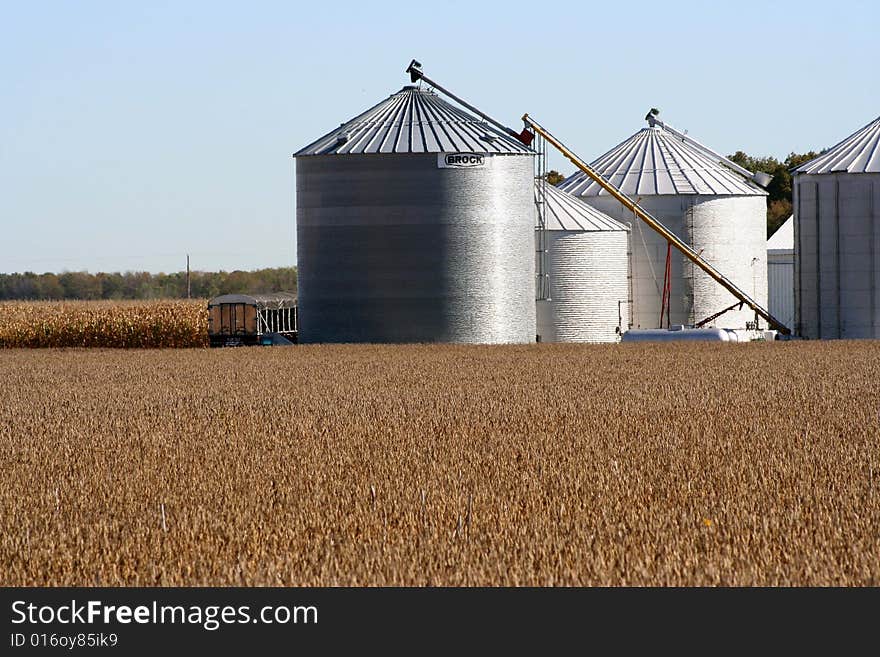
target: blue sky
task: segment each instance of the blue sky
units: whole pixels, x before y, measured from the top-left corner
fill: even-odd
[[[829,147],[880,114],[880,41],[877,37],[880,10],[874,2],[554,2],[550,3],[410,2],[0,2],[0,271],[180,271],[188,252],[197,271],[246,269],[295,265],[295,178],[291,153],[407,84],[406,65],[414,56],[422,62],[427,75],[513,128],[526,111],[589,161],[641,128],[648,108],[661,108],[660,118],[726,155],[737,150],[783,158],[790,152]],[[572,165],[553,155],[549,166],[570,174]]]

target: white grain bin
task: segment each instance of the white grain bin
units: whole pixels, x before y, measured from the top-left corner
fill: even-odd
[[[618,222],[553,186],[536,181],[536,200],[543,205],[546,229],[546,272],[549,282],[550,300],[537,300],[537,335],[541,342],[616,342],[628,326],[629,309],[628,274],[628,226]],[[536,234],[536,243],[540,248],[540,239]]]
[[[768,311],[786,326],[792,329],[795,325],[794,308],[794,219],[791,215],[774,233],[767,241],[768,295]]]
[[[766,307],[767,294],[766,237],[766,192],[752,181],[723,162],[720,155],[662,127],[649,118],[650,127],[641,130],[594,161],[591,166],[645,209],[760,305]],[[633,311],[633,327],[638,328],[660,327],[660,313],[668,243],[583,173],[577,172],[559,186],[616,220],[632,224],[630,239]],[[673,248],[671,254],[671,297],[669,322],[674,325],[692,325],[735,304],[737,299]],[[743,328],[756,317],[747,306],[720,315],[705,326],[727,328]]]
[[[400,342],[521,343],[535,342],[534,257],[534,152],[518,140],[439,98],[435,93],[409,85],[296,153],[296,213],[300,342]]]
[[[880,204],[880,116],[873,121],[818,157],[794,169],[794,210],[796,331],[805,338],[880,338]]]

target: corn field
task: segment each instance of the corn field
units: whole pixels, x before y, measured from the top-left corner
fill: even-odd
[[[138,301],[0,302],[0,348],[77,347],[133,348],[208,347],[207,322],[207,299],[188,300]]]
[[[401,585],[405,586],[612,585],[878,586],[880,578],[880,342],[791,342],[787,343],[476,346],[309,346],[204,350],[8,350],[0,354],[4,404],[0,405],[0,571],[3,585]]]

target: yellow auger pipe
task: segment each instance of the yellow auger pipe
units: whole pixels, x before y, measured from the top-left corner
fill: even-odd
[[[690,247],[617,188],[608,182],[604,178],[526,114],[522,118],[527,127],[533,130],[555,147],[569,160],[651,228],[662,236],[685,256],[738,299],[749,307],[759,316],[765,319],[770,327],[785,335],[790,335],[790,329],[783,324],[741,290],[731,281],[718,271]]]

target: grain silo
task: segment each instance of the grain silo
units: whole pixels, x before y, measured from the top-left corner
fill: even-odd
[[[716,153],[656,120],[648,114],[649,127],[641,130],[594,161],[592,167],[651,214],[760,305],[766,308],[767,292],[766,241],[766,192],[734,165]],[[693,325],[737,303],[737,299],[674,248],[667,252],[667,241],[634,216],[589,177],[578,171],[559,186],[616,220],[632,223],[630,238],[633,311],[633,326],[637,328],[659,327],[667,256],[669,252],[671,274],[669,323],[673,325]],[[721,315],[705,325],[726,328],[743,328],[756,317],[748,307],[742,306]]]
[[[877,294],[880,283],[880,243],[880,116],[873,121],[818,157],[794,170],[795,274],[796,331],[805,338],[880,338],[880,299]]]
[[[787,219],[774,233],[767,241],[768,295],[768,311],[790,329],[795,326],[794,297],[794,221],[793,216]]]
[[[523,343],[535,341],[534,236],[536,213],[533,196],[534,152],[517,140],[422,88],[408,86],[296,153],[297,237],[300,342],[418,342]]]
[[[550,300],[537,300],[537,332],[541,342],[615,342],[628,327],[629,310],[628,259],[628,227],[553,186],[536,182],[536,199],[542,202],[546,232],[546,249],[545,272],[549,278]]]

